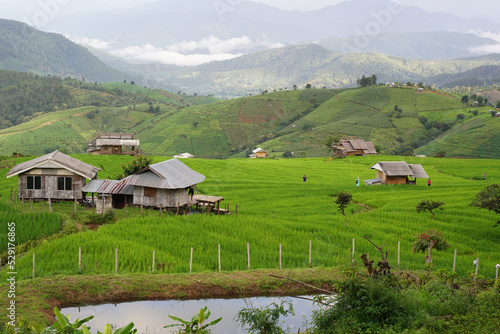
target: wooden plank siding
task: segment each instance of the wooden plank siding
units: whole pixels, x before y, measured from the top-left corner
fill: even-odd
[[[82,189],[86,182],[85,178],[63,169],[53,170],[43,170],[40,174],[36,169],[19,175],[18,190],[18,197],[26,199],[39,199],[48,200],[49,198],[52,200],[74,200],[75,198],[79,200],[83,198]],[[58,190],[58,177],[71,178],[71,190]],[[41,185],[40,189],[28,189],[28,176],[41,178]]]
[[[184,205],[188,203],[188,188],[178,189],[156,189],[156,196],[147,196],[154,194],[149,190],[153,188],[150,188],[139,186],[134,186],[133,204],[139,206],[143,205],[147,207],[153,207],[174,208]]]

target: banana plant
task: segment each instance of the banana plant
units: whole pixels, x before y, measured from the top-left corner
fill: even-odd
[[[100,334],[133,334],[137,333],[137,329],[133,329],[134,325],[133,321],[127,325],[123,327],[117,329],[113,332],[110,324],[106,324],[104,329],[104,333],[102,333],[99,331],[96,333]],[[88,330],[86,326],[83,326],[83,334],[91,334]]]
[[[216,324],[222,320],[222,317],[215,320],[207,324],[203,324],[209,317],[211,313],[207,308],[207,306],[201,309],[199,313],[194,316],[191,321],[187,321],[174,316],[168,316],[174,320],[180,322],[180,324],[176,324],[164,326],[164,328],[173,327],[183,327],[179,331],[180,334],[206,334],[211,333],[211,330],[207,328]]]
[[[50,326],[46,328],[39,333],[44,334],[84,334],[83,329],[79,329],[84,323],[90,321],[95,316],[90,316],[81,320],[77,318],[74,323],[69,322],[69,318],[60,313],[59,309],[55,306],[54,311],[56,317],[56,321]]]

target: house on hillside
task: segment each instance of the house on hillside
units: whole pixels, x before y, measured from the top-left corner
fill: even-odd
[[[421,164],[408,164],[403,161],[391,161],[389,162],[378,162],[370,167],[369,169],[375,169],[377,172],[377,179],[365,180],[365,184],[369,185],[382,184],[416,184],[416,178],[429,178]]]
[[[51,153],[17,165],[12,168],[5,176],[8,178],[18,175],[19,179],[18,197],[22,199],[45,200],[49,199],[53,201],[66,200],[81,200],[83,197],[82,189],[85,185],[87,179],[91,180],[95,178],[97,173],[100,169],[64,154],[56,150]]]
[[[111,195],[114,208],[123,208],[126,204],[138,206],[164,208],[176,208],[188,204],[188,189],[193,186],[204,181],[205,176],[191,169],[179,160],[175,158],[170,160],[165,161],[151,165],[138,172],[119,181],[107,180],[93,180],[86,185],[83,190],[86,192]]]
[[[254,153],[248,156],[251,158],[267,158],[267,151],[266,151],[260,147],[252,151]]]
[[[93,140],[89,144],[88,142],[87,153],[94,155],[128,155],[135,156],[140,153],[138,147],[140,144],[139,140],[135,139],[132,133],[101,133]]]
[[[354,156],[359,156],[376,155],[377,152],[372,142],[366,142],[361,139],[341,139],[338,144],[333,144],[332,147],[334,149],[335,155],[339,157]]]

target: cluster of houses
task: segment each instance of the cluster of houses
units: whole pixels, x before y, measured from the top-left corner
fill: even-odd
[[[176,158],[151,165],[121,180],[112,180],[96,179],[97,172],[101,169],[57,151],[51,153],[17,165],[7,173],[6,178],[18,176],[18,197],[22,199],[58,201],[86,200],[86,194],[97,195],[94,205],[101,210],[113,208],[122,208],[128,205],[161,208],[176,208],[201,203],[205,206],[218,206],[223,197],[209,196],[200,196],[188,197],[189,190],[205,180],[205,176],[193,170]]]
[[[23,199],[57,201],[88,201],[87,194],[91,194],[92,204],[102,211],[115,208],[120,209],[126,206],[138,206],[160,208],[177,208],[190,205],[198,204],[219,209],[219,203],[225,198],[213,196],[188,196],[195,186],[205,180],[205,176],[193,170],[176,158],[151,165],[121,180],[96,179],[98,168],[57,151],[49,154],[18,164],[6,174],[7,178],[18,176],[18,198]],[[421,164],[408,164],[403,161],[392,161],[390,162],[378,162],[369,168],[377,171],[376,178],[363,181],[367,185],[394,184],[415,184],[418,178],[429,178]],[[101,134],[89,144],[88,154],[138,154],[139,141],[134,139],[132,134]],[[372,142],[366,142],[360,139],[343,139],[333,147],[337,156],[364,156],[378,154]],[[263,148],[256,148],[250,158],[267,158],[267,153]],[[177,158],[192,158],[192,154],[184,153]]]

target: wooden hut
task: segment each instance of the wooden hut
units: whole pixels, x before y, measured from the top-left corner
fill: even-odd
[[[253,149],[253,154],[252,154],[248,157],[253,158],[267,158],[267,151],[266,151],[260,147],[254,150]]]
[[[44,200],[81,200],[83,197],[82,189],[88,179],[92,180],[100,169],[91,165],[82,162],[56,150],[51,153],[17,165],[12,168],[5,176],[8,178],[18,175],[19,181],[18,197],[26,199]]]
[[[372,142],[366,142],[361,139],[343,139],[336,145],[332,146],[335,151],[335,155],[339,157],[354,156],[359,156],[376,155],[377,152]]]
[[[104,194],[112,194],[113,208],[121,208],[128,205],[163,208],[176,208],[188,204],[188,189],[193,186],[205,180],[205,176],[191,169],[179,160],[175,158],[148,166],[142,170],[119,181],[109,180],[93,180],[86,185],[84,191],[93,193]]]
[[[369,169],[373,169],[377,170],[377,178],[369,180],[371,184],[381,183],[382,184],[416,184],[416,178],[428,178],[428,176],[421,164],[408,164],[403,161],[392,161],[390,162],[378,162],[370,167]],[[379,179],[379,182],[375,181]]]
[[[138,147],[140,143],[136,138],[135,140],[133,134],[129,133],[101,133],[92,141],[88,144],[87,153],[94,155],[129,155],[136,156],[139,152]]]

